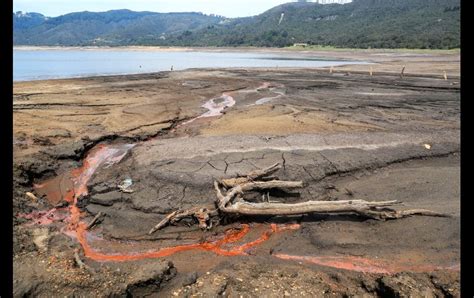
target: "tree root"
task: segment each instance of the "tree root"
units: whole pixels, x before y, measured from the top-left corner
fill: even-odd
[[[220,222],[226,215],[267,216],[284,216],[301,215],[314,213],[333,214],[356,214],[363,217],[378,220],[398,219],[415,215],[442,217],[448,217],[448,215],[428,210],[418,209],[398,211],[388,207],[401,203],[395,200],[372,202],[361,200],[323,201],[309,201],[291,204],[266,202],[256,203],[248,202],[243,199],[244,192],[256,190],[283,189],[303,188],[303,181],[281,181],[269,176],[281,168],[280,164],[275,164],[265,169],[253,171],[246,175],[235,178],[225,179],[213,182],[216,193],[215,205],[211,205],[203,207],[196,207],[182,211],[174,211],[168,215],[148,233],[151,234],[169,224],[174,224],[187,217],[195,218],[202,229],[210,229],[213,222]]]
[[[150,235],[166,226],[170,224],[174,224],[185,218],[189,218],[190,217],[195,219],[198,221],[199,225],[202,229],[208,229],[212,228],[212,223],[211,218],[218,215],[218,210],[212,205],[205,207],[196,207],[186,210],[178,210],[168,214],[165,218],[149,231]]]

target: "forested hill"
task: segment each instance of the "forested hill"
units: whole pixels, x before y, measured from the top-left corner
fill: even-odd
[[[216,26],[197,31],[190,34],[178,36],[170,42],[177,44],[232,46],[250,45],[259,46],[284,46],[296,43],[303,43],[344,47],[369,48],[455,48],[460,46],[460,0],[356,0],[348,4],[321,5],[313,3],[293,3],[281,5],[255,17],[235,19],[230,23]]]
[[[171,13],[137,12],[126,10],[114,10],[105,12],[82,12],[72,13],[52,18],[48,18],[38,13],[24,13],[18,12],[13,14],[14,40],[14,45],[48,45],[71,46],[98,45],[108,45],[112,46],[123,45],[139,45],[156,44],[172,34],[179,34],[188,30],[198,30],[207,26],[219,24],[225,18],[217,16],[210,16],[199,13]]]
[[[314,3],[296,2],[277,6],[257,16],[242,18],[230,19],[193,13],[187,14],[171,14],[139,13],[127,11],[118,11],[127,13],[109,12],[101,14],[117,14],[106,17],[107,21],[101,20],[96,13],[77,13],[49,19],[27,26],[20,26],[21,22],[16,23],[14,32],[15,44],[56,45],[139,45],[200,46],[259,46],[278,47],[301,43],[342,47],[365,48],[460,48],[460,0],[355,0],[351,3],[342,5],[337,4],[323,5]]]

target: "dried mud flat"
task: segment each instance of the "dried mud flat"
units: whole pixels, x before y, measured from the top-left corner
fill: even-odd
[[[15,296],[218,296],[242,297],[321,296],[459,296],[460,236],[460,92],[459,78],[451,74],[447,80],[426,73],[430,63],[440,63],[440,57],[436,56],[402,78],[396,73],[377,71],[371,76],[358,68],[311,69],[202,69],[152,74],[14,83],[14,292]],[[242,218],[206,231],[184,225],[168,227],[149,236],[148,231],[169,212],[215,201],[212,181],[267,167],[275,163],[284,165],[275,175],[286,180],[303,180],[305,187],[299,191],[277,191],[247,194],[256,201],[269,194],[269,200],[289,203],[310,200],[399,200],[405,203],[400,208],[423,208],[445,213],[451,217],[413,217],[389,221],[368,220],[355,215],[316,215]],[[399,60],[385,57],[378,68],[385,69]],[[87,231],[84,226],[100,213],[105,216]],[[446,69],[456,69],[456,57],[448,56]],[[125,182],[131,184],[126,190],[118,188]]]

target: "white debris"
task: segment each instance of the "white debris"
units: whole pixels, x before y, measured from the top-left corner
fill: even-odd
[[[118,185],[118,188],[123,192],[127,193],[131,193],[134,191],[128,188],[133,184],[133,182],[131,178],[127,178]]]

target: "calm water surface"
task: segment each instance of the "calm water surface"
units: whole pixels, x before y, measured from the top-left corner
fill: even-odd
[[[13,77],[14,81],[21,81],[45,79],[79,77],[105,75],[126,74],[146,73],[170,70],[173,65],[173,70],[181,70],[189,68],[260,67],[318,67],[335,66],[345,64],[364,64],[364,62],[342,61],[335,61],[320,59],[316,57],[300,57],[296,55],[284,55],[260,53],[226,52],[181,52],[171,51],[167,52],[159,51],[113,50],[90,49],[86,50],[38,50],[14,49],[13,65],[14,69]]]

